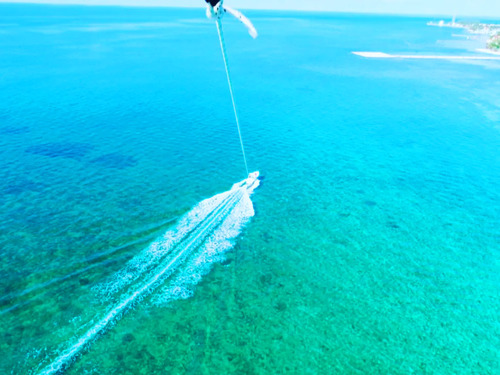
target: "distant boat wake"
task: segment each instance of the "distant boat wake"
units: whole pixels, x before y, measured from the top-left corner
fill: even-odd
[[[42,375],[57,374],[65,371],[82,351],[87,350],[91,343],[100,337],[132,307],[148,297],[157,305],[163,305],[174,300],[191,297],[193,288],[210,270],[213,264],[224,260],[224,254],[232,248],[234,239],[240,234],[244,226],[255,214],[250,196],[259,185],[258,172],[250,174],[249,178],[234,185],[230,190],[200,202],[181,218],[175,227],[168,231],[132,260],[109,280],[95,287],[96,292],[108,302],[112,302],[110,310],[96,323],[74,342],[69,343],[67,348],[38,374]]]

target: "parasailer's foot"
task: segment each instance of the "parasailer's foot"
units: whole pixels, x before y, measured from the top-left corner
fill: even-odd
[[[208,19],[214,19],[217,21],[221,19],[226,12],[227,12],[244,24],[252,38],[256,39],[258,35],[257,31],[249,19],[246,17],[239,11],[230,7],[223,5],[223,0],[205,0],[207,4],[206,14]]]
[[[221,19],[224,13],[224,9],[222,5],[222,1],[218,0],[205,0],[207,4],[207,11],[206,9],[207,18],[211,19],[215,18],[217,19]]]

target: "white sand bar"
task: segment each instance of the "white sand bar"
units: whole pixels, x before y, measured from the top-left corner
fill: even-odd
[[[500,51],[495,51],[488,49],[477,49],[478,52],[486,53],[488,54],[500,56]]]
[[[381,52],[352,52],[353,54],[367,58],[386,58],[409,59],[436,59],[459,60],[500,60],[500,56],[479,56],[475,55],[471,56],[457,56],[435,55],[394,55]]]

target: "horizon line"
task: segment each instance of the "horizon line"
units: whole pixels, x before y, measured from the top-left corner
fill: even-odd
[[[4,4],[9,5],[19,5],[24,4],[28,5],[49,6],[63,6],[108,7],[137,8],[170,8],[193,9],[204,9],[205,5],[175,5],[146,3],[134,3],[126,4],[120,3],[120,0],[116,0],[110,3],[104,3],[99,0],[90,1],[80,0],[68,0],[63,2],[57,0],[38,2],[28,0],[0,1],[0,5]],[[362,11],[356,10],[313,9],[301,8],[294,8],[296,9],[273,7],[268,8],[254,7],[246,7],[244,6],[239,9],[248,10],[275,11],[294,12],[323,13],[332,13],[378,15],[403,16],[426,17],[438,17],[451,18],[455,16],[459,18],[482,18],[491,20],[496,19],[498,20],[500,16],[484,15],[472,15],[468,16],[456,14],[421,13],[405,12],[390,12],[371,10]]]

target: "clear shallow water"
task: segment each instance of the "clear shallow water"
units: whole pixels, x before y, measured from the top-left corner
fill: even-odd
[[[500,211],[500,87],[498,62],[382,61],[354,57],[350,51],[369,51],[456,54],[471,54],[481,43],[452,37],[454,30],[426,27],[427,19],[290,13],[264,13],[247,12],[261,34],[254,42],[237,22],[225,21],[226,40],[250,167],[261,171],[266,177],[252,198],[257,213],[238,238],[234,249],[198,284],[192,297],[159,306],[148,300],[138,304],[69,369],[68,374],[219,373],[493,373],[500,367],[499,275]],[[215,28],[199,10],[11,6],[0,6],[0,163],[1,326],[1,373],[26,373],[56,357],[68,342],[85,332],[111,305],[94,290],[120,270],[197,203],[224,191],[243,177],[244,171]]]

